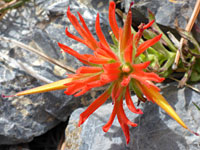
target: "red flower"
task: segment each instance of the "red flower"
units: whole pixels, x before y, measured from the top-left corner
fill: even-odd
[[[72,55],[88,66],[79,67],[75,74],[69,75],[67,79],[53,83],[34,89],[18,93],[17,96],[33,93],[41,92],[66,88],[65,94],[69,95],[80,96],[93,88],[103,86],[108,84],[110,85],[106,91],[101,95],[80,115],[79,126],[99,107],[106,102],[106,101],[110,96],[113,100],[114,106],[112,113],[109,120],[103,127],[103,131],[107,132],[111,126],[116,115],[125,135],[128,144],[130,139],[128,124],[136,128],[137,124],[130,121],[125,114],[123,107],[123,100],[125,97],[125,102],[132,113],[143,114],[143,112],[135,107],[131,98],[130,89],[133,90],[140,100],[145,102],[147,100],[157,103],[162,108],[179,123],[185,128],[187,129],[187,127],[160,93],[159,94],[160,89],[154,85],[154,82],[161,82],[165,79],[160,77],[156,74],[151,72],[146,72],[147,67],[149,66],[150,62],[141,63],[139,57],[147,48],[159,41],[162,35],[159,35],[154,38],[144,42],[140,43],[141,38],[144,30],[150,27],[155,22],[153,21],[146,25],[142,23],[139,27],[139,31],[134,35],[131,31],[132,13],[129,9],[123,29],[118,26],[115,17],[115,3],[110,1],[109,12],[109,20],[112,31],[116,39],[117,43],[115,44],[115,48],[111,47],[104,36],[100,27],[99,14],[97,14],[96,23],[96,31],[99,41],[95,39],[89,30],[82,16],[78,13],[80,24],[77,18],[70,12],[70,8],[68,8],[67,13],[68,18],[82,38],[72,35],[66,28],[66,35],[71,38],[84,44],[94,51],[94,55],[84,54],[80,54],[69,47],[58,42],[59,47],[71,55]]]
[[[114,104],[113,111],[108,122],[103,128],[106,133],[111,126],[116,115],[126,137],[127,144],[129,141],[129,132],[128,125],[135,127],[138,125],[129,120],[126,115],[123,109],[123,99],[125,98],[127,104],[129,109],[134,113],[140,114],[144,113],[140,109],[136,109],[131,99],[130,92],[131,84],[135,85],[137,89],[136,94],[140,95],[139,99],[144,99],[143,94],[145,95],[148,100],[155,101],[151,94],[144,90],[144,88],[154,89],[157,93],[159,90],[159,88],[155,86],[153,82],[162,82],[165,78],[160,78],[157,74],[153,73],[148,73],[144,71],[148,66],[150,62],[135,64],[138,60],[137,57],[142,53],[149,47],[159,41],[162,35],[158,35],[158,36],[139,45],[139,41],[142,36],[143,30],[144,30],[151,26],[153,21],[146,25],[142,24],[139,29],[135,36],[131,33],[132,13],[130,9],[129,11],[123,29],[118,27],[115,17],[115,3],[111,1],[109,9],[109,20],[111,28],[115,37],[118,41],[117,49],[113,50],[111,48],[107,42],[101,30],[99,20],[99,14],[97,15],[96,22],[96,30],[99,41],[96,41],[88,29],[83,19],[79,13],[78,13],[82,26],[79,23],[75,16],[71,14],[70,10],[68,7],[67,15],[70,20],[82,38],[76,37],[70,33],[66,29],[66,34],[70,37],[84,44],[93,50],[94,50],[94,55],[82,55],[78,53],[70,48],[64,45],[59,43],[60,48],[61,48],[68,53],[74,56],[84,63],[90,66],[88,67],[82,67],[78,69],[74,75],[70,75],[69,77],[72,81],[65,84],[67,88],[65,92],[68,95],[72,95],[79,96],[85,93],[90,89],[108,84],[111,86],[100,96],[80,115],[79,126],[84,123],[87,118],[110,97],[112,97]]]

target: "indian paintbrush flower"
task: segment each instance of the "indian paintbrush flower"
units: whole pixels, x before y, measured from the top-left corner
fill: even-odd
[[[160,40],[162,35],[158,35],[152,39],[146,41],[142,43],[140,40],[144,31],[152,25],[155,21],[152,21],[147,24],[141,24],[137,33],[133,35],[131,26],[132,20],[132,13],[130,8],[129,10],[123,28],[118,27],[115,16],[115,3],[110,1],[109,12],[109,21],[112,31],[114,40],[116,41],[114,46],[108,43],[101,29],[99,14],[97,14],[95,27],[99,41],[95,39],[89,30],[83,18],[79,12],[78,14],[80,22],[78,20],[70,11],[70,7],[68,7],[67,16],[74,27],[80,35],[81,38],[70,33],[66,27],[66,35],[75,40],[82,43],[91,49],[95,53],[91,54],[80,54],[66,45],[59,43],[58,44],[61,49],[80,60],[85,65],[77,69],[75,74],[69,74],[67,79],[65,79],[49,84],[40,87],[17,93],[15,96],[24,95],[62,89],[66,89],[64,93],[68,95],[81,96],[93,88],[109,85],[107,89],[82,113],[80,115],[79,126],[83,124],[88,117],[111,97],[113,102],[113,109],[110,117],[107,123],[103,127],[103,131],[107,132],[111,126],[116,116],[117,117],[126,138],[128,144],[130,139],[128,125],[135,127],[138,125],[130,121],[125,114],[123,107],[123,98],[125,102],[132,113],[143,114],[141,110],[136,108],[132,100],[130,91],[133,90],[137,96],[139,100],[144,102],[148,100],[159,105],[163,109],[174,119],[185,128],[189,130],[173,109],[159,92],[160,90],[153,82],[161,82],[165,79],[152,72],[147,72],[147,67],[150,65],[151,61],[143,62],[142,63],[139,57],[143,52]]]

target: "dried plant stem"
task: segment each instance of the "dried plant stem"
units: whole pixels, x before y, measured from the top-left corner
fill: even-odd
[[[15,45],[19,47],[27,50],[32,52],[36,54],[45,60],[64,69],[70,72],[75,73],[75,69],[71,68],[73,67],[67,66],[66,66],[58,61],[50,57],[43,53],[38,50],[34,49],[34,48],[24,44],[24,43],[17,41],[16,40],[5,37],[1,37],[0,35],[0,40],[6,41],[6,42],[15,44]]]
[[[200,93],[200,90],[186,83],[185,82],[185,86],[197,92],[198,93]],[[179,83],[181,81],[173,77],[169,77],[169,79],[171,79]]]
[[[65,150],[66,146],[66,142],[64,141],[62,144],[61,148],[56,149],[58,150]]]
[[[5,3],[4,5],[0,7],[0,10],[4,9],[12,5],[18,1],[16,0],[14,0],[8,3]]]
[[[199,13],[200,9],[200,0],[197,0],[195,6],[194,10],[187,25],[185,29],[188,33],[189,32],[191,31],[195,21]],[[180,42],[180,46],[179,49],[176,54],[175,61],[172,67],[173,70],[176,70],[178,65],[179,60],[181,53],[182,48],[185,40],[184,38],[181,38]]]
[[[5,12],[0,12],[0,21],[6,13],[8,11],[3,11]]]

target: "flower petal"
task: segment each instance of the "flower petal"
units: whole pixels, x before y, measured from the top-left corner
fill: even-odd
[[[104,72],[108,74],[115,74],[113,73],[118,74],[120,73],[120,69],[118,68],[122,65],[121,64],[120,62],[114,62],[116,63],[107,64],[103,65]]]
[[[125,123],[123,119],[119,113],[117,113],[117,117],[121,127],[126,138],[127,145],[129,143],[130,139],[129,128],[127,124]],[[118,110],[118,112],[119,112],[119,111]]]
[[[105,47],[100,41],[99,45],[100,49],[97,50],[100,50],[107,54],[106,56],[115,60],[118,61],[118,58],[114,52],[108,47],[109,48]]]
[[[119,95],[115,93],[117,93],[119,89],[119,83],[118,82],[114,82],[111,95],[114,105],[117,98]],[[118,95],[117,97],[115,96]]]
[[[66,35],[71,38],[79,42],[84,44],[85,45],[86,45],[85,41],[82,39],[72,34],[68,31],[68,28],[66,28],[65,31]]]
[[[74,50],[67,46],[60,43],[58,43],[59,47],[62,49],[66,52],[75,57],[85,64],[89,64],[87,58],[83,55],[80,54]]]
[[[131,30],[132,18],[132,14],[131,9],[129,9],[124,25],[122,33],[120,36],[121,36],[120,39],[120,52],[124,52],[125,48],[126,50],[127,45],[129,45],[129,40],[131,37]]]
[[[106,132],[108,131],[110,127],[111,127],[116,115],[117,108],[117,104],[115,103],[114,102],[114,107],[111,115],[108,122],[102,127],[103,131]]]
[[[142,23],[141,23],[138,28],[139,29],[137,33],[135,35],[133,41],[135,48],[138,48],[138,45],[143,33],[144,29],[143,28],[144,24]]]
[[[134,113],[139,114],[143,114],[142,110],[140,109],[136,109],[130,95],[129,87],[127,87],[125,97],[126,103],[129,109],[130,110]]]
[[[130,75],[134,78],[138,78],[136,79],[141,78],[139,79],[146,81],[144,80],[149,81],[161,82],[164,81],[165,78],[163,78],[159,77],[156,73],[150,72],[150,73],[142,71],[137,71],[133,70],[135,71]]]
[[[89,89],[97,87],[103,86],[107,84],[107,82],[104,82],[100,80],[98,80],[87,84],[87,86]]]
[[[115,9],[116,5],[115,7],[115,2],[111,1],[109,7],[109,20],[110,26],[112,30],[114,35],[115,35],[116,39],[119,40],[119,28],[116,20],[115,13]]]
[[[121,118],[124,123],[133,126],[131,127],[136,127],[137,125],[137,124],[130,121],[127,117],[124,111],[123,106],[123,98],[122,98],[119,103],[119,111],[117,111],[117,114],[119,118]]]
[[[100,77],[100,80],[103,82],[109,83],[110,82],[117,80],[119,76],[118,74],[113,74],[115,73],[111,74],[102,73]]]
[[[132,67],[136,70],[141,70],[145,69],[149,66],[151,62],[149,61],[146,62],[138,64],[132,64]]]
[[[92,35],[86,25],[84,21],[84,20],[80,14],[81,13],[78,13],[81,23],[83,24],[84,28],[81,26],[77,19],[70,11],[70,7],[68,7],[67,14],[68,17],[70,21],[77,31],[83,38],[85,41],[85,45],[89,47],[90,49],[95,50],[96,50],[97,47],[98,49],[98,44],[97,42]]]
[[[102,31],[100,26],[99,13],[97,13],[96,22],[95,24],[96,30],[97,35],[102,44],[103,44],[107,47],[109,48],[110,47],[109,44],[108,44],[106,39]]]
[[[94,81],[98,81],[100,77],[100,75],[93,75],[95,76],[91,76],[87,78],[86,79],[73,81],[73,84],[68,86],[68,87],[65,92],[65,94],[70,95],[72,95],[77,92],[80,91],[84,90],[84,93],[88,91],[89,89],[87,88],[87,84],[89,83],[93,83]],[[80,96],[80,92],[78,95],[79,96]],[[77,96],[77,94],[75,95]]]
[[[140,81],[142,80],[146,82],[150,81],[161,82],[165,79],[158,76],[158,75],[152,72],[148,73],[149,72],[144,72],[143,69],[146,69],[150,63],[150,61],[145,62],[140,64],[132,64],[133,70],[132,74],[131,75],[132,77],[139,80]]]
[[[110,95],[107,89],[102,95],[101,95],[91,104],[90,105],[84,112],[80,114],[80,117],[78,125],[79,126],[84,123],[85,120],[97,109],[103,104],[104,104],[106,100],[110,97]]]
[[[91,63],[96,64],[108,64],[111,59],[105,58],[101,58],[93,56],[94,57],[91,57],[87,60]]]
[[[70,8],[71,7],[68,7],[67,14],[67,16],[72,24],[81,36],[85,39],[87,39],[87,33],[82,27],[79,23],[76,17],[71,13]]]
[[[149,88],[155,87],[154,88],[158,90],[156,91],[160,91],[160,89],[149,80],[148,80],[144,77],[143,79],[142,77],[135,74],[131,74],[131,77],[135,79],[139,82],[143,84]]]
[[[133,37],[132,35],[131,40],[129,43],[130,43],[126,48],[124,52],[124,58],[126,62],[132,63],[133,59]]]
[[[82,73],[97,73],[102,71],[102,68],[100,67],[91,67],[83,66],[79,68],[78,68],[76,72],[77,74]]]
[[[157,42],[159,41],[162,36],[162,34],[161,34],[157,36],[152,39],[146,41],[139,45],[138,50],[137,48],[137,52],[135,56],[136,57],[137,57],[142,53],[148,48],[153,45]]]
[[[126,138],[126,143],[128,144],[130,140],[130,136],[129,129],[128,125],[123,122],[121,118],[117,115],[118,119],[119,122],[124,134]]]
[[[155,21],[156,20],[153,20],[151,21],[147,24],[143,26],[143,29],[146,29],[152,26]]]
[[[131,79],[131,77],[129,75],[128,77],[124,77],[121,83],[122,86],[126,87],[129,83]]]
[[[98,43],[93,36],[89,30],[83,18],[79,12],[77,12],[80,20],[84,28],[87,33],[87,40],[92,46],[95,51],[97,47],[98,49]]]

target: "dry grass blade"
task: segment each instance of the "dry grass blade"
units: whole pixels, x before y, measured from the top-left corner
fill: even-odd
[[[124,15],[122,11],[120,9],[116,9],[116,13],[123,19]]]
[[[173,42],[174,46],[178,48],[179,46],[180,48],[180,43],[172,33],[168,31],[167,34],[172,42]]]
[[[57,150],[65,150],[66,144],[66,142],[64,140],[63,143],[59,143],[62,145],[58,145]]]
[[[6,13],[7,11],[2,12],[4,13],[0,12],[0,21]]]
[[[198,15],[200,10],[200,0],[197,0],[195,6],[194,10],[187,25],[185,29],[186,31],[190,32]],[[175,61],[172,67],[173,70],[177,69],[178,64],[180,56],[181,51],[184,43],[184,39],[182,37],[180,41],[180,45],[179,49],[176,54]]]
[[[4,9],[12,5],[18,1],[16,0],[14,0],[8,3],[6,3],[0,7],[0,10]]]
[[[199,89],[192,86],[186,83],[185,82],[185,86],[193,90],[198,93],[200,93],[200,90]],[[173,77],[169,77],[169,79],[173,80],[179,83],[181,81]]]
[[[16,40],[5,37],[0,37],[0,40],[5,41],[9,43],[15,44],[15,45],[19,47],[27,50],[32,52],[36,54],[45,60],[64,69],[70,72],[75,73],[75,69],[71,68],[73,67],[67,66],[66,66],[58,61],[54,59],[39,51],[29,46],[24,44],[24,43],[17,41]]]

